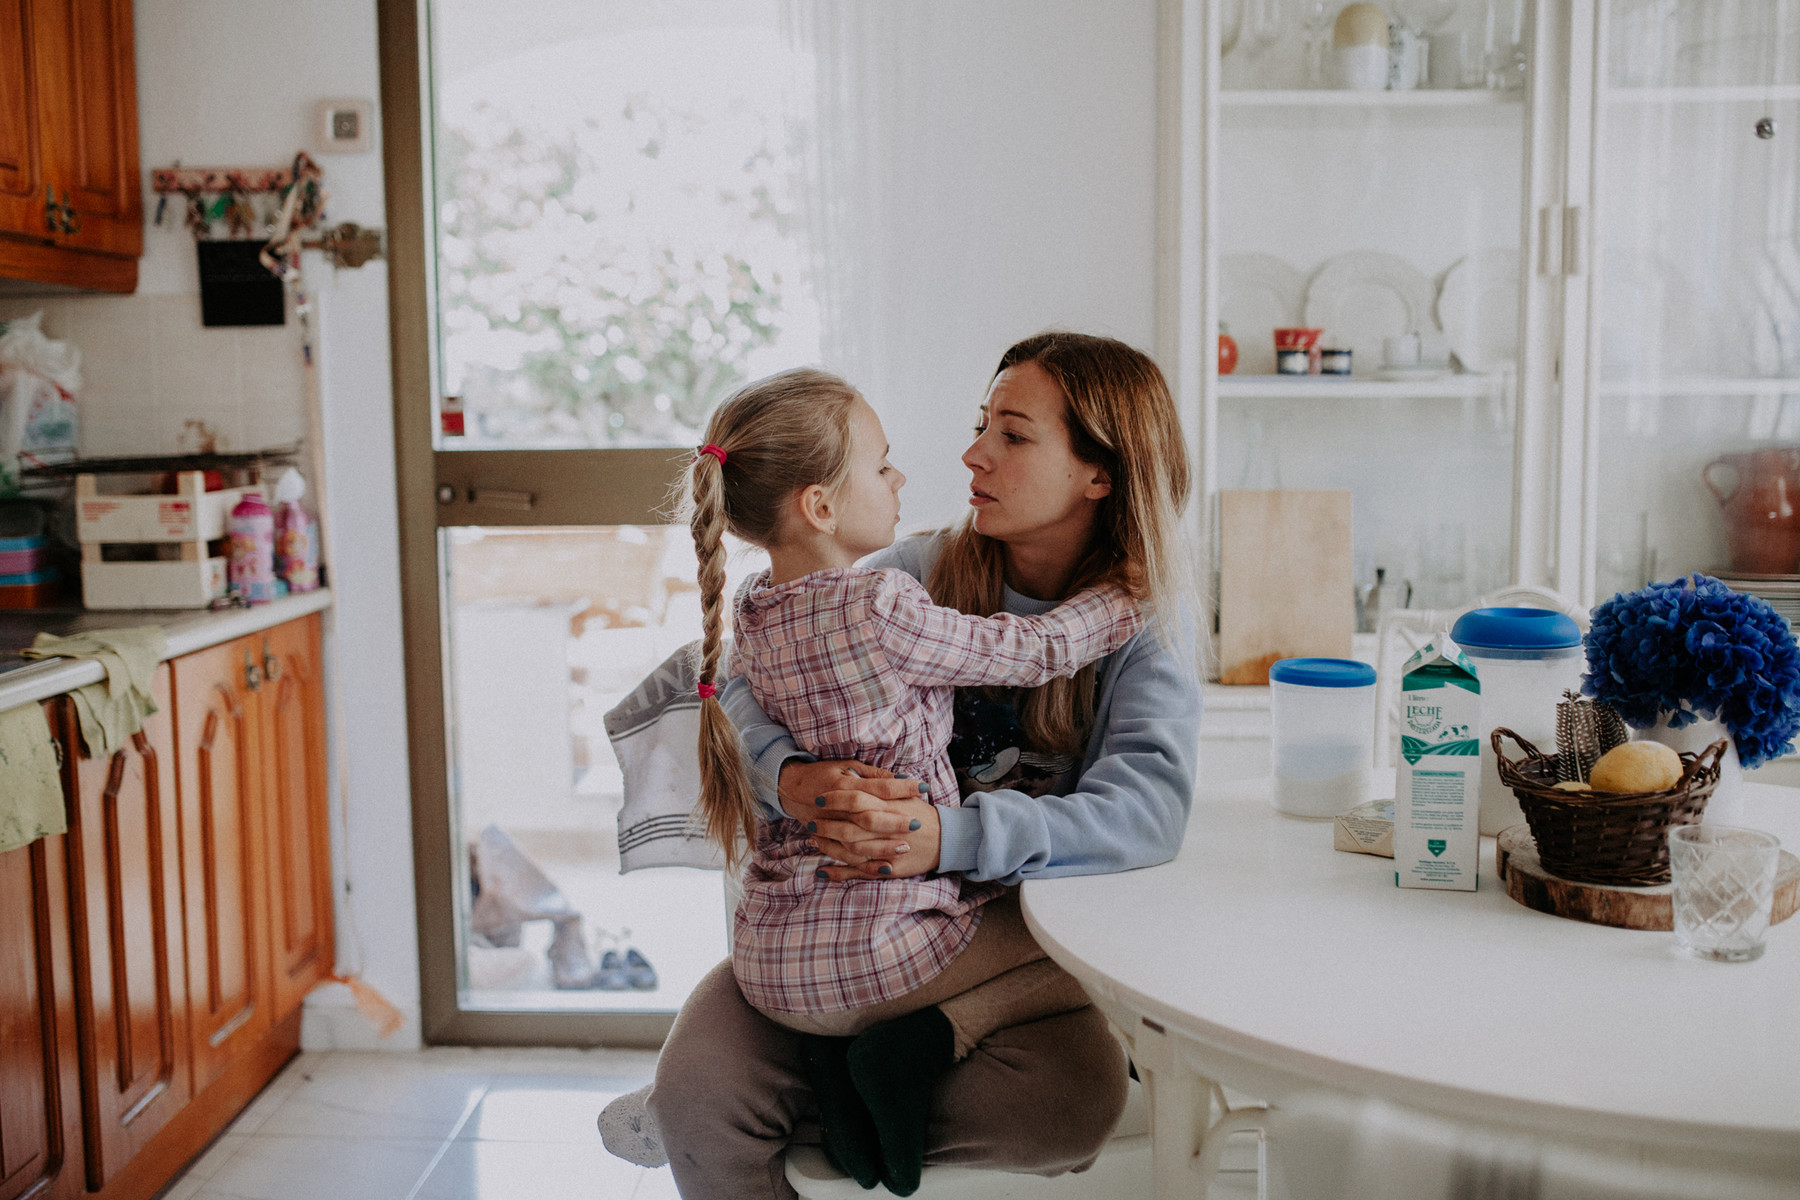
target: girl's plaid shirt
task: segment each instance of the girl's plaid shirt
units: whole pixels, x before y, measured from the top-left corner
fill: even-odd
[[[1031,687],[1068,674],[1122,646],[1143,627],[1136,603],[1116,587],[1091,588],[1042,616],[974,617],[934,605],[922,584],[900,570],[845,568],[815,572],[773,588],[766,572],[744,584],[736,600],[734,654],[755,698],[770,718],[786,726],[799,746],[823,760],[854,759],[922,780],[935,804],[958,804],[956,781],[945,751],[951,732],[953,687],[982,685]],[[1003,889],[950,874],[893,880],[832,882],[814,876],[826,859],[809,844],[804,824],[787,818],[764,823],[745,873],[745,896],[734,918],[733,970],[747,1000],[765,1010],[805,1013],[836,1012],[891,1000],[915,990],[949,965],[974,936],[980,906]]]

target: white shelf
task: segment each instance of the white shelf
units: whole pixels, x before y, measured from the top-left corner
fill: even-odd
[[[1632,105],[1707,104],[1800,101],[1800,85],[1734,86],[1690,87],[1671,86],[1609,87],[1603,89],[1603,97],[1608,104]]]
[[[1800,396],[1800,378],[1691,377],[1628,381],[1601,381],[1599,394],[1608,398],[1625,398],[1651,396],[1676,397],[1733,396]]]
[[[1523,93],[1478,89],[1422,89],[1407,91],[1362,91],[1320,88],[1291,90],[1261,89],[1228,89],[1220,91],[1221,101],[1227,107],[1480,107],[1522,103]]]
[[[1219,396],[1223,400],[1434,399],[1450,399],[1493,396],[1504,389],[1506,378],[1505,374],[1451,374],[1435,380],[1383,381],[1370,376],[1353,377],[1260,375],[1219,377]]]

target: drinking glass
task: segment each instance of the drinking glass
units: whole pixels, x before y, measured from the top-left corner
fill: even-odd
[[[1336,8],[1325,0],[1301,0],[1300,15],[1305,37],[1305,63],[1307,80],[1312,87],[1326,86],[1325,65],[1331,41],[1330,32],[1336,17]]]
[[[1772,834],[1719,824],[1677,826],[1669,832],[1674,930],[1678,947],[1694,957],[1716,961],[1750,961],[1762,956],[1771,915],[1780,844]]]

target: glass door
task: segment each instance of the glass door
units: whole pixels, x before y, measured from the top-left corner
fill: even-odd
[[[1218,314],[1236,349],[1218,364],[1216,484],[1220,489],[1348,489],[1352,496],[1353,580],[1360,592],[1383,577],[1388,605],[1449,610],[1536,570],[1519,564],[1515,519],[1529,267],[1522,249],[1529,188],[1534,8],[1524,0],[1406,0],[1387,5],[1244,0],[1224,6],[1219,22],[1216,243]]]
[[[1696,570],[1719,574],[1737,588],[1761,593],[1800,619],[1800,283],[1800,0],[1752,0],[1699,4],[1657,0],[1603,0],[1596,8],[1597,77],[1594,81],[1593,279],[1588,330],[1588,593],[1591,600]]]
[[[809,66],[783,37],[777,1],[516,4],[502,0],[428,0],[410,31],[384,12],[385,108],[404,106],[409,61],[415,61],[416,144],[389,147],[389,181],[419,172],[416,231],[396,220],[396,275],[405,281],[401,236],[412,233],[422,291],[394,308],[419,336],[423,402],[402,398],[400,429],[420,899],[426,1033],[432,1041],[656,1043],[694,984],[727,953],[721,875],[706,866],[660,866],[670,855],[643,852],[603,715],[701,630],[694,558],[686,527],[670,525],[671,495],[712,408],[742,381],[819,358],[819,322],[795,221],[796,149],[812,108]],[[757,554],[737,553],[735,575],[761,568]],[[405,114],[388,113],[389,140],[408,131]]]

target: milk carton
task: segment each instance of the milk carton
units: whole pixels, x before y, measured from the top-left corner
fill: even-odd
[[[1405,663],[1401,685],[1400,760],[1398,765],[1393,842],[1398,887],[1458,890],[1476,890],[1479,831],[1480,746],[1478,741],[1480,686],[1475,668],[1461,652],[1436,642],[1425,646]]]

